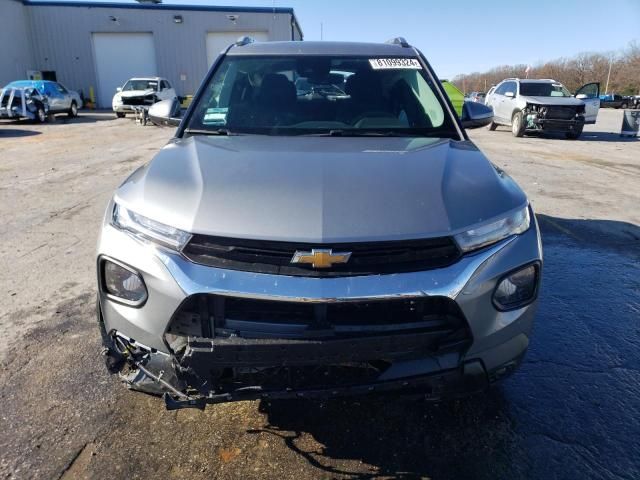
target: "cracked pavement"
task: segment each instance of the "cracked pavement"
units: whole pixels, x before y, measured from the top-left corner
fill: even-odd
[[[640,141],[618,139],[621,111],[602,110],[597,125],[586,128],[584,139],[574,142],[553,138],[513,138],[506,129],[469,131],[470,135],[495,163],[514,176],[531,198],[543,232],[545,263],[540,305],[531,346],[520,371],[485,395],[434,405],[417,398],[389,396],[327,401],[249,402],[218,405],[199,411],[166,412],[160,399],[128,391],[105,372],[99,352],[99,336],[94,317],[94,248],[101,216],[113,189],[137,166],[147,161],[171,135],[172,130],[137,126],[129,119],[114,120],[109,113],[85,113],[77,120],[60,119],[51,125],[0,122],[0,326],[4,333],[0,348],[0,430],[0,475],[4,478],[70,479],[155,478],[329,478],[536,479],[541,478],[640,479],[640,188]]]

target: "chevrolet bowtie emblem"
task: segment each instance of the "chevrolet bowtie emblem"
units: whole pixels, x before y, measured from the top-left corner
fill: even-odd
[[[344,263],[348,262],[352,252],[339,252],[333,253],[332,249],[313,249],[310,251],[296,251],[290,263],[311,264],[312,267],[316,269],[321,269],[330,268],[333,264]]]

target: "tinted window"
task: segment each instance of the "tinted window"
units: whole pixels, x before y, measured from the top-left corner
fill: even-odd
[[[367,57],[307,57],[227,56],[217,69],[194,109],[193,116],[187,128],[213,130],[225,127],[234,132],[258,133],[274,135],[340,133],[367,134],[394,133],[415,136],[426,135],[457,136],[452,118],[446,114],[442,101],[424,71],[417,62],[411,68],[411,59],[393,60],[377,69]]]

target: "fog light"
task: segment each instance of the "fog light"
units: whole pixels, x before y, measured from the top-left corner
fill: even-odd
[[[138,273],[122,265],[113,262],[109,260],[104,260],[103,265],[103,283],[105,291],[110,295],[131,304],[138,305],[145,301],[147,296],[146,286]]]
[[[494,303],[499,310],[510,310],[521,307],[533,301],[536,297],[538,284],[538,264],[532,264],[518,270],[509,274],[500,281],[497,286],[493,296]]]

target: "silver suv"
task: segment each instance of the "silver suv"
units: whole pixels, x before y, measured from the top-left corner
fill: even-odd
[[[492,117],[489,107],[468,101],[459,120],[434,71],[419,51],[400,39],[388,44],[313,42],[237,42],[218,58],[183,118],[178,120],[175,99],[152,105],[149,115],[158,124],[180,124],[173,139],[117,189],[106,210],[97,250],[98,318],[104,341],[107,366],[134,389],[163,395],[168,408],[199,407],[225,401],[268,398],[317,398],[396,390],[423,393],[434,399],[480,391],[514,371],[529,345],[542,267],[542,252],[538,227],[526,195],[505,172],[495,167],[468,138],[463,127],[486,125]]]
[[[599,95],[599,83],[590,83],[583,86],[573,95],[560,83],[551,79],[538,80],[511,78],[500,82],[487,96],[485,104],[492,107],[494,111],[494,118],[488,127],[492,132],[499,125],[511,126],[513,136],[520,137],[526,133],[541,132],[562,132],[570,139],[580,138],[584,124],[595,124],[600,104]]]

